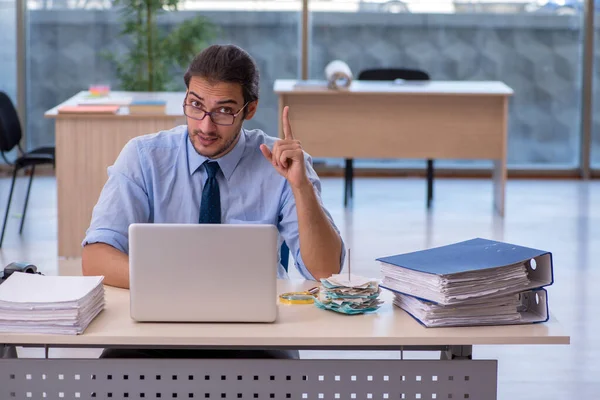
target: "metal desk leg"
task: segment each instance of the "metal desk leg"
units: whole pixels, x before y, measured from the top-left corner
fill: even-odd
[[[3,359],[18,358],[16,348],[14,345],[0,345],[0,359]]]
[[[441,352],[440,360],[472,360],[472,346],[449,346],[449,349]]]
[[[427,209],[431,208],[431,204],[433,199],[433,187],[434,173],[434,169],[433,160],[429,159],[427,161]]]
[[[348,203],[352,200],[353,196],[353,159],[345,159],[345,175],[344,198],[344,207],[347,207]]]

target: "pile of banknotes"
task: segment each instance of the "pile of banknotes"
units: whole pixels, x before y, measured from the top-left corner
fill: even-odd
[[[346,274],[335,274],[328,278],[322,279],[318,296],[315,300],[315,304],[320,308],[346,314],[359,314],[373,312],[377,310],[383,302],[379,298],[381,290],[378,281],[364,277],[355,275],[349,276]]]

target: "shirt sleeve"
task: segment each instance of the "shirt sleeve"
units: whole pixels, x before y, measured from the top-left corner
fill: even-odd
[[[301,256],[299,238],[297,213],[295,199],[292,190],[287,181],[285,181],[282,197],[280,214],[279,229],[280,233],[294,257],[295,262],[295,266],[305,279],[316,280],[307,268]],[[312,165],[312,157],[305,153],[305,163],[307,171],[307,175],[315,191],[317,199],[330,223],[334,229],[340,236],[342,246],[339,264],[340,273],[344,263],[346,251],[346,247],[339,230],[329,212],[323,204],[321,196],[321,183],[319,178]]]
[[[113,165],[107,168],[108,178],[102,190],[98,201],[93,210],[90,226],[83,241],[82,246],[92,243],[102,242],[111,245],[127,255],[129,250],[128,239],[128,233],[129,225],[133,223],[149,222],[150,216],[149,198],[144,181],[139,151],[135,139],[126,144]]]

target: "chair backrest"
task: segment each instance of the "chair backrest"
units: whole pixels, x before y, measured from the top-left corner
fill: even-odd
[[[379,69],[368,69],[360,72],[358,78],[360,80],[373,80],[390,81],[398,79],[408,80],[423,81],[431,80],[429,74],[425,71],[413,69],[395,68],[381,68]]]
[[[20,121],[16,110],[11,100],[6,93],[0,91],[0,151],[5,152],[11,151],[14,147],[18,145],[22,137],[22,133]]]

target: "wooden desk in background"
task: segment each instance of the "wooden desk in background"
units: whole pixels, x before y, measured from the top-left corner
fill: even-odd
[[[81,243],[89,226],[93,209],[98,200],[101,190],[107,179],[107,168],[112,165],[126,143],[134,137],[172,128],[185,123],[182,106],[185,93],[164,92],[160,93],[144,93],[112,92],[111,95],[125,97],[130,96],[136,99],[159,99],[168,101],[166,114],[145,114],[127,115],[127,106],[120,109],[126,112],[114,115],[72,114],[58,114],[57,109],[63,105],[76,105],[89,93],[84,91],[45,113],[46,118],[55,118],[57,200],[58,204],[58,257],[81,257]]]
[[[310,83],[298,84],[303,81],[291,80],[276,80],[274,90],[279,96],[279,135],[282,135],[281,115],[284,106],[290,106],[290,120],[294,136],[301,141],[303,148],[315,158],[353,158],[388,159],[415,158],[422,159],[464,159],[493,160],[494,206],[500,215],[504,215],[506,173],[508,110],[508,99],[514,92],[502,82],[452,81],[437,81],[397,84],[387,81],[354,81],[349,89],[329,90],[325,86]]]

